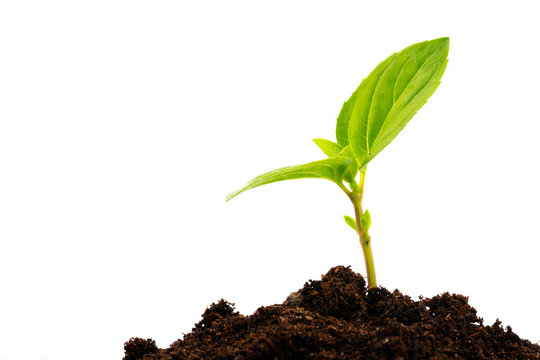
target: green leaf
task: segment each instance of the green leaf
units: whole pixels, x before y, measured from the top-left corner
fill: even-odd
[[[369,230],[371,223],[371,218],[370,214],[368,210],[365,210],[365,211],[361,217],[361,226],[363,230],[367,232]]]
[[[336,143],[329,140],[318,138],[314,139],[313,138],[313,142],[329,157],[332,157],[337,155],[343,148],[342,146]]]
[[[358,233],[358,231],[355,219],[347,215],[345,215],[344,218],[346,223],[357,233]]]
[[[345,146],[349,144],[348,130],[349,128],[349,122],[356,100],[358,93],[358,88],[351,96],[343,105],[337,119],[336,132],[336,139],[340,145]]]
[[[266,173],[256,177],[241,188],[227,195],[226,200],[230,200],[242,192],[267,184],[280,181],[304,178],[318,178],[330,180],[341,185],[344,178],[349,176],[351,166],[355,166],[356,162],[353,158],[345,156],[336,156],[330,158],[301,165],[280,168]]]
[[[348,125],[348,138],[361,168],[366,164],[394,139],[416,112],[422,107],[437,88],[446,67],[449,48],[449,38],[440,38],[409,46],[400,52],[395,53],[382,62],[364,79],[355,93],[356,99]]]

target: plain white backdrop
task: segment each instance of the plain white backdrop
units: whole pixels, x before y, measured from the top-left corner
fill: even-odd
[[[448,291],[467,295],[487,325],[498,319],[532,342],[540,341],[539,286],[540,149],[538,13],[535,1],[496,2],[368,1],[22,1],[0,3],[0,360],[122,359],[124,342],[131,337],[152,337],[163,348],[190,331],[206,307],[222,298],[234,303],[241,313],[250,314],[259,306],[279,303],[309,279],[317,279],[331,267],[343,263],[364,274],[363,258],[355,234],[344,223],[343,214],[353,215],[349,201],[333,183],[322,180],[298,180],[263,186],[225,203],[225,195],[264,171],[324,158],[310,139],[320,137],[334,140],[335,120],[343,103],[371,70],[390,54],[416,42],[444,36],[451,37],[449,64],[438,90],[401,133],[368,167],[364,203],[372,215],[373,251],[379,284],[391,290],[397,288],[415,298]]]

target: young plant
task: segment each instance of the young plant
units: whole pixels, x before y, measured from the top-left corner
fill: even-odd
[[[346,223],[358,233],[364,256],[369,287],[376,287],[376,279],[369,230],[371,222],[370,212],[362,209],[363,190],[367,164],[394,139],[416,112],[423,106],[439,85],[447,64],[447,57],[449,49],[449,38],[445,37],[415,44],[393,54],[377,66],[361,83],[354,93],[344,104],[337,118],[336,135],[337,143],[324,139],[313,139],[315,143],[329,158],[305,164],[281,168],[258,176],[239,189],[227,195],[227,201],[247,190],[263,185],[284,180],[304,178],[318,178],[330,180],[337,184],[349,198],[353,205],[355,218],[345,216]]]

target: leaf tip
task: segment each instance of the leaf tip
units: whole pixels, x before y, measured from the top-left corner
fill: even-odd
[[[226,195],[225,200],[227,202],[228,202],[237,195],[239,194],[239,191],[234,191]]]
[[[450,38],[448,37],[443,37],[439,38],[432,40],[432,42],[439,43],[441,47],[448,48],[449,48]]]

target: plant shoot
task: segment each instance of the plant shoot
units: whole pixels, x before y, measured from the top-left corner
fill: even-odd
[[[337,118],[336,135],[337,142],[324,139],[313,139],[315,143],[328,158],[301,165],[285,167],[257,176],[243,187],[227,195],[227,201],[247,190],[263,185],[284,180],[307,178],[320,178],[332,181],[348,196],[354,208],[354,218],[346,215],[345,222],[358,234],[364,257],[369,288],[377,286],[369,231],[371,220],[369,211],[363,209],[362,202],[366,169],[369,162],[394,139],[412,117],[427,101],[439,85],[446,67],[449,48],[449,38],[444,37],[411,45],[399,52],[393,54],[383,61],[364,79],[356,90],[344,104]]]

